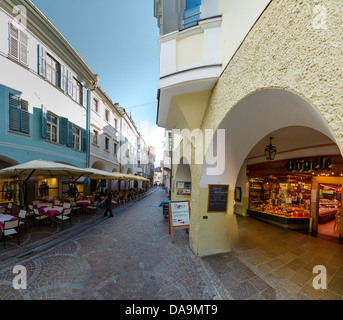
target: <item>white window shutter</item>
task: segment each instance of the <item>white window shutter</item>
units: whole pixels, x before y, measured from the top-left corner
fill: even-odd
[[[88,101],[87,97],[88,93],[88,89],[84,86],[83,85],[82,92],[82,104],[86,109],[87,107],[87,101]]]
[[[67,88],[68,90],[67,91],[68,95],[72,97],[73,95],[73,91],[72,74],[70,70],[67,70],[67,84],[68,88]]]
[[[67,84],[66,85],[67,80],[66,73],[66,69],[65,65],[61,64],[60,68],[61,72],[61,76],[60,74],[61,80],[60,79],[61,83],[61,89],[65,92],[66,92]]]
[[[12,23],[9,23],[9,55],[13,58],[17,60],[19,60],[19,30],[15,27],[14,27]]]
[[[19,43],[20,49],[19,53],[20,55],[20,62],[21,62],[27,65],[28,61],[28,37],[25,33],[20,30],[20,45]]]
[[[38,67],[39,75],[40,75],[45,78],[46,78],[46,51],[44,47],[40,45],[38,45],[38,50],[39,58],[38,56],[39,62],[39,69]]]

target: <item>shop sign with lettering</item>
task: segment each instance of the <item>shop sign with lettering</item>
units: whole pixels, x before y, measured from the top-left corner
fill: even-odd
[[[294,159],[288,160],[285,166],[286,170],[289,172],[301,172],[320,171],[325,171],[323,170],[331,171],[332,167],[333,164],[331,159],[330,158],[326,159],[324,157],[320,157],[319,159],[314,160]]]

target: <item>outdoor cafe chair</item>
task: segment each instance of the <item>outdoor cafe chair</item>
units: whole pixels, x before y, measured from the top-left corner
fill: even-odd
[[[66,209],[71,208],[71,203],[67,202],[66,201],[63,205],[64,209],[65,207]]]
[[[26,225],[27,219],[27,211],[25,210],[20,210],[18,215],[19,223],[19,227],[22,226],[26,227],[25,228],[25,233],[27,233],[27,229]]]
[[[69,203],[71,203],[71,208],[73,212],[77,213],[82,209],[80,205],[79,207],[75,201],[74,201]]]
[[[6,208],[6,213],[9,214],[12,212],[13,203],[8,203],[7,210]]]
[[[28,216],[30,217],[34,217],[34,210],[33,205],[30,205],[29,203],[28,208]]]
[[[72,225],[71,218],[71,208],[67,208],[55,217],[55,222],[58,222],[62,224],[62,231],[63,229],[64,221],[69,220],[70,222],[70,226]]]
[[[95,211],[96,214],[97,212],[97,207],[98,201],[95,201],[93,205],[91,206],[86,207],[86,213],[89,213]]]
[[[6,208],[0,208],[0,214],[5,214],[6,210]]]
[[[37,221],[39,221],[39,224],[38,225],[40,230],[40,225],[41,221],[45,221],[44,220],[49,218],[48,216],[44,214],[40,214],[38,210],[39,209],[34,208],[34,222]]]
[[[32,202],[34,206],[35,205],[36,205],[40,203],[40,201],[38,200],[36,200]]]
[[[55,205],[59,206],[61,203],[61,201],[59,200],[55,200],[54,203]]]
[[[12,237],[12,236],[17,234],[18,236],[18,244],[20,244],[19,237],[19,220],[17,219],[15,220],[13,220],[5,221],[2,233],[3,238],[4,242],[4,247],[5,249],[6,241],[6,237]]]

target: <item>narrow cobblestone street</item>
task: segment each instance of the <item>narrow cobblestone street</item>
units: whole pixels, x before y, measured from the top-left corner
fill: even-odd
[[[0,273],[1,299],[141,299],[213,299],[218,295],[210,281],[199,260],[195,258],[188,245],[188,235],[181,231],[175,233],[175,244],[171,243],[168,227],[168,223],[161,213],[163,208],[159,207],[166,194],[164,190],[157,188],[152,194],[141,200],[116,213],[113,218],[102,219],[93,227],[84,232],[55,245],[38,254],[28,258],[12,259],[13,264],[5,266]],[[15,290],[12,286],[14,264],[25,266],[27,270],[28,290]]]
[[[161,201],[167,198],[165,191],[154,187],[149,195],[122,208],[117,208],[113,218],[104,218],[99,216],[92,220],[95,226],[85,228],[77,232],[72,229],[69,235],[65,233],[55,239],[25,253],[5,259],[0,262],[0,300],[37,300],[41,299],[96,300],[242,300],[255,299],[259,300],[342,299],[342,271],[343,251],[341,245],[300,233],[280,229],[250,218],[236,217],[237,229],[234,250],[229,253],[201,258],[195,257],[188,244],[188,234],[182,230],[175,231],[175,244],[171,242],[168,230],[168,221],[162,215]],[[312,270],[317,263],[326,266],[328,270],[328,290],[315,290],[312,286],[313,275]],[[13,271],[14,265],[24,265],[27,270],[27,289],[14,290],[12,282],[14,276]]]

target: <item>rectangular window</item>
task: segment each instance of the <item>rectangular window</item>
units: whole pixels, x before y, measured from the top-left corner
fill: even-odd
[[[110,118],[110,114],[109,110],[105,109],[105,119],[108,123],[110,119],[108,118]]]
[[[10,94],[9,97],[9,109],[10,117],[9,122],[10,120],[9,126],[10,130],[12,130],[29,134],[29,122],[28,103],[26,100],[20,99],[20,97],[16,95]]]
[[[81,137],[81,130],[78,128],[74,126],[73,127],[73,149],[78,150],[80,150],[81,144],[80,145]]]
[[[98,109],[98,100],[97,99],[93,99],[93,106],[92,107],[93,111],[97,112],[97,114],[99,110]]]
[[[59,126],[58,121],[58,117],[48,113],[47,116],[47,140],[50,141],[58,143],[58,128]]]
[[[82,104],[82,86],[80,82],[75,78],[73,78],[73,98],[77,103]]]
[[[186,10],[184,11],[184,15],[183,28],[188,28],[193,26],[197,24],[200,19],[200,13],[201,0],[186,0]]]
[[[109,150],[109,138],[105,137],[105,149],[108,150]]]
[[[93,143],[97,145],[98,145],[98,139],[99,135],[98,131],[94,130],[93,131]]]
[[[118,126],[117,128],[118,124],[118,121],[115,117],[114,122],[114,127],[117,131],[118,130]]]
[[[60,65],[53,57],[48,54],[47,53],[46,64],[46,79],[55,86],[59,86],[60,78]]]
[[[11,23],[9,25],[9,56],[14,59],[26,65],[27,65],[28,51],[28,36],[22,31],[17,28]]]
[[[114,155],[117,155],[117,150],[118,146],[117,143],[114,143]]]

